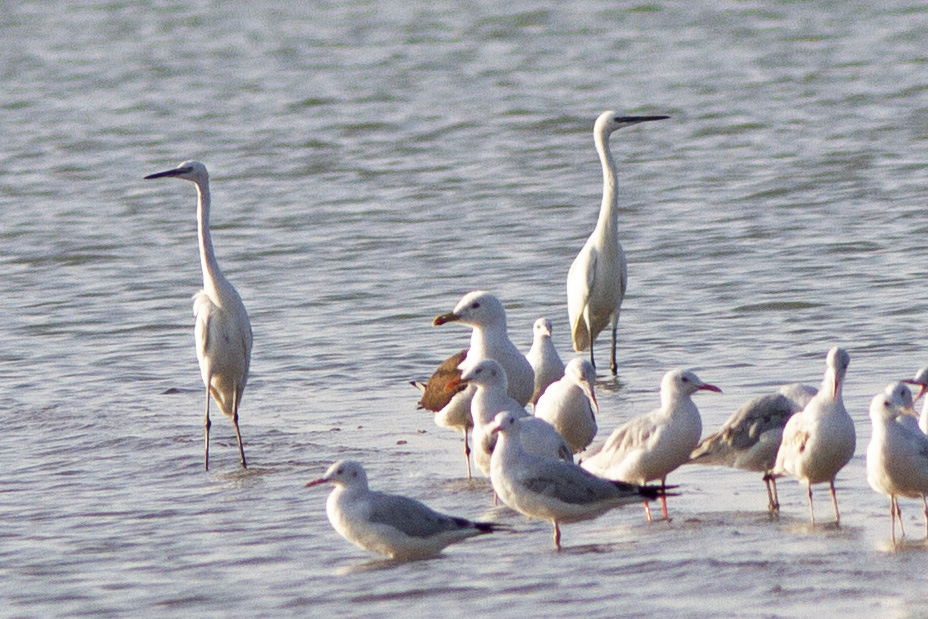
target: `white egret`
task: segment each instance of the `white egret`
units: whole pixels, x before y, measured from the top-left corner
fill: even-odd
[[[477,535],[487,534],[502,529],[497,525],[485,522],[477,522],[436,512],[419,501],[403,496],[369,490],[365,469],[359,462],[344,460],[333,464],[321,478],[308,483],[306,487],[329,483],[336,485],[326,501],[327,516],[333,527],[344,538],[358,547],[399,560],[410,560],[434,557],[449,545]]]
[[[209,227],[210,201],[209,176],[206,166],[197,161],[185,161],[176,168],[146,176],[145,179],[172,177],[190,181],[196,185],[198,194],[197,214],[199,249],[204,289],[194,296],[195,332],[195,347],[203,382],[206,387],[204,459],[207,471],[209,465],[210,397],[214,398],[224,414],[232,418],[243,468],[247,467],[238,420],[239,407],[248,376],[252,343],[252,331],[247,312],[237,291],[221,272],[214,253]]]
[[[627,286],[627,271],[626,258],[618,237],[617,180],[615,161],[609,146],[609,137],[616,130],[639,123],[670,118],[666,116],[623,116],[608,110],[600,115],[594,124],[594,141],[603,169],[603,196],[596,227],[584,246],[571,265],[567,278],[568,309],[572,340],[575,351],[580,352],[590,349],[590,361],[594,366],[593,343],[601,331],[612,322],[611,372],[617,374],[616,353],[616,333],[620,309]]]
[[[844,406],[842,394],[843,383],[850,361],[850,355],[842,348],[834,347],[828,353],[826,359],[826,371],[820,389],[801,412],[794,414],[785,425],[772,476],[780,476],[787,474],[806,484],[812,525],[815,521],[811,488],[813,484],[828,482],[834,509],[836,526],[840,523],[840,518],[834,485],[836,474],[852,459],[856,445],[856,433],[853,421]]]

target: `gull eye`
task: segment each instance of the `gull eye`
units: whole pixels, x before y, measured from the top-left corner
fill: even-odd
[[[480,307],[480,303],[478,302],[474,302],[471,307],[474,309],[478,309]]]

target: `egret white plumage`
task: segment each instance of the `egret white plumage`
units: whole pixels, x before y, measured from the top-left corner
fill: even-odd
[[[365,468],[358,462],[343,460],[333,464],[321,478],[308,483],[306,488],[330,482],[335,485],[326,502],[327,516],[333,527],[345,539],[361,548],[400,560],[412,560],[432,557],[438,554],[447,546],[465,539],[499,530],[497,525],[485,522],[477,522],[436,512],[419,501],[407,497],[369,490]]]
[[[772,476],[790,475],[806,485],[809,502],[811,522],[815,524],[814,509],[812,499],[812,484],[828,482],[834,509],[836,526],[841,522],[834,484],[837,473],[852,459],[856,445],[856,433],[853,421],[844,406],[842,394],[843,383],[850,360],[849,354],[843,348],[833,347],[826,356],[826,371],[820,389],[802,411],[793,415],[785,425]]]
[[[551,522],[554,529],[554,546],[560,550],[560,524],[592,519],[616,507],[641,500],[647,501],[663,495],[663,489],[603,479],[592,474],[571,462],[542,457],[526,452],[520,435],[527,419],[520,419],[508,412],[500,412],[493,421],[491,432],[499,437],[491,461],[491,479],[495,492],[505,504],[526,516]]]
[[[661,382],[660,396],[661,406],[647,414],[632,419],[615,429],[598,452],[581,463],[584,468],[596,474],[610,479],[643,485],[649,481],[660,479],[662,486],[666,486],[666,478],[669,473],[688,461],[691,453],[700,440],[702,426],[700,413],[690,396],[701,390],[721,392],[718,387],[705,383],[691,370],[676,369],[666,373]],[[665,496],[661,496],[662,504],[662,518],[668,519]],[[645,513],[650,523],[651,517],[649,505],[645,502]]]
[[[224,414],[232,418],[243,468],[247,467],[239,425],[239,407],[248,376],[253,335],[249,318],[240,296],[221,271],[215,256],[209,228],[210,202],[209,176],[206,166],[197,161],[185,161],[176,168],[146,176],[145,179],[171,177],[191,181],[196,185],[198,194],[197,214],[199,251],[204,289],[194,296],[195,332],[195,346],[202,379],[206,388],[204,457],[206,470],[209,465],[209,438],[211,422],[209,417],[210,397],[214,398]]]
[[[875,491],[889,496],[891,515],[891,537],[895,543],[895,519],[897,515],[902,529],[901,511],[898,504],[898,496],[922,499],[926,521],[926,536],[928,536],[928,457],[928,438],[916,427],[901,420],[916,417],[911,391],[902,383],[896,383],[874,397],[871,404],[870,413],[873,429],[866,457],[867,482]]]
[[[725,466],[750,471],[763,473],[768,495],[768,509],[772,512],[778,512],[779,506],[775,478],[769,475],[775,464],[785,424],[792,415],[804,408],[818,390],[799,384],[782,386],[777,393],[753,398],[740,407],[715,433],[703,439],[692,453],[690,462],[696,464]]]
[[[567,363],[563,378],[549,385],[535,405],[535,416],[549,422],[565,439],[575,454],[587,448],[594,439],[598,429],[596,418],[598,407],[595,395],[596,369],[587,361],[581,358],[575,358]]]
[[[590,362],[595,366],[593,343],[601,331],[610,323],[612,328],[611,369],[613,375],[617,374],[616,351],[616,333],[620,309],[627,286],[627,267],[625,254],[618,237],[617,175],[615,162],[609,146],[609,137],[616,130],[643,122],[667,119],[669,116],[623,116],[613,111],[605,111],[597,119],[594,126],[594,142],[601,162],[603,174],[603,196],[596,227],[571,265],[567,278],[568,309],[572,340],[575,351],[580,352],[590,349]]]
[[[538,318],[533,326],[533,343],[526,357],[534,371],[534,389],[530,402],[534,405],[548,386],[564,376],[565,367],[551,339],[552,331],[551,322],[545,318]]]

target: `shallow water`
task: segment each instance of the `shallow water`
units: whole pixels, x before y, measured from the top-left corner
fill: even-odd
[[[878,3],[657,3],[625,6],[584,0],[554,10],[519,1],[489,2],[158,3],[154,8],[123,2],[10,4],[1,20],[0,271],[4,292],[0,325],[4,436],[0,444],[0,586],[5,616],[106,615],[263,616],[433,614],[563,615],[896,616],[925,615],[926,547],[918,502],[903,501],[907,541],[890,546],[887,501],[865,484],[871,395],[927,363],[918,317],[926,314],[924,180],[928,159],[927,8],[909,0]],[[535,318],[549,316],[561,355],[569,358],[564,281],[570,262],[594,225],[602,184],[590,133],[597,113],[608,109],[673,117],[624,130],[612,139],[620,170],[620,235],[629,259],[630,286],[620,322],[620,377],[599,377],[600,440],[622,420],[655,407],[660,376],[672,366],[691,366],[725,393],[698,395],[707,434],[748,398],[786,382],[819,383],[826,349],[842,344],[852,355],[844,398],[858,426],[857,455],[838,477],[843,526],[808,526],[804,492],[792,481],[781,482],[782,518],[769,521],[763,487],[756,475],[712,468],[684,468],[673,474],[672,522],[647,525],[637,507],[564,528],[564,552],[552,552],[549,527],[493,506],[486,481],[464,482],[459,437],[434,425],[409,385],[468,342],[465,328],[429,326],[469,289],[490,289],[506,303],[512,338],[527,351]],[[252,370],[242,407],[242,427],[250,469],[239,469],[231,423],[215,417],[210,473],[202,472],[202,388],[192,348],[191,296],[199,287],[192,185],[140,179],[188,158],[202,159],[213,173],[213,230],[219,261],[249,308],[255,336]],[[418,497],[443,511],[510,523],[518,530],[454,546],[437,560],[396,565],[370,557],[337,536],[324,517],[324,491],[302,488],[332,461],[346,456],[364,461],[374,487]],[[828,522],[828,492],[818,491],[818,515]]]

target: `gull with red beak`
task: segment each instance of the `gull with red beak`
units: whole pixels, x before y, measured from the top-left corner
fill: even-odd
[[[595,368],[586,360],[578,357],[573,359],[567,364],[563,378],[551,384],[539,399],[535,407],[535,415],[551,424],[565,439],[575,454],[587,448],[594,439],[598,429],[595,416],[599,413],[594,387],[596,376]]]
[[[688,461],[691,453],[700,440],[702,429],[701,416],[691,396],[700,390],[722,392],[718,387],[703,382],[693,371],[678,369],[666,373],[662,379],[660,394],[661,406],[647,414],[632,419],[614,430],[599,451],[582,462],[582,466],[593,473],[611,479],[640,485],[660,478],[662,486],[666,486],[666,478],[669,473]],[[668,519],[666,500],[662,494],[662,518]],[[645,502],[645,510],[648,521],[652,521],[649,506]]]
[[[334,463],[321,478],[307,483],[306,488],[328,483],[336,485],[326,501],[326,510],[329,521],[340,535],[358,547],[399,560],[410,560],[435,557],[448,545],[476,536],[500,530],[500,526],[490,523],[473,521],[436,512],[420,502],[407,497],[369,490],[365,469],[359,462],[343,460]]]
[[[841,523],[834,484],[837,473],[852,459],[856,445],[856,434],[854,423],[843,404],[842,389],[844,380],[850,360],[849,354],[843,348],[835,347],[827,353],[825,374],[819,391],[800,412],[793,415],[785,425],[772,476],[790,475],[806,485],[809,502],[811,522],[815,523],[811,485],[828,482],[834,509],[836,526]]]

